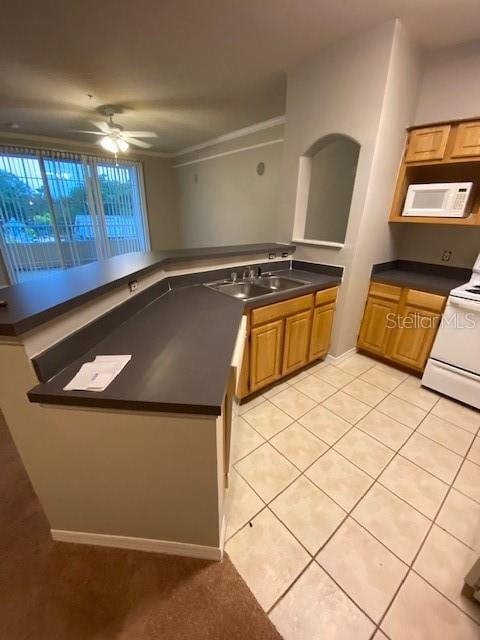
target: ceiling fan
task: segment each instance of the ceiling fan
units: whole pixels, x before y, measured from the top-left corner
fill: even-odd
[[[145,149],[149,149],[152,145],[137,138],[153,138],[158,136],[155,132],[145,131],[138,131],[124,130],[122,126],[113,121],[113,116],[122,112],[122,108],[109,105],[97,109],[100,113],[107,117],[108,122],[100,121],[101,122],[91,121],[91,123],[100,130],[99,131],[87,130],[75,130],[82,133],[88,133],[93,135],[102,136],[98,143],[106,150],[116,154],[119,152],[126,152],[130,145]]]

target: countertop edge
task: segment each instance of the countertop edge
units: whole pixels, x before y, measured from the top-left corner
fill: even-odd
[[[48,395],[37,392],[33,389],[27,392],[27,396],[30,402],[37,404],[41,404],[51,406],[63,406],[110,410],[133,411],[146,411],[150,413],[155,413],[190,414],[217,417],[221,415],[221,405],[178,404],[174,403],[162,403],[120,399],[116,400],[91,397],[54,395]]]
[[[419,290],[426,293],[430,293],[444,296],[448,296],[451,290],[461,285],[465,281],[451,279],[451,286],[446,286],[445,282],[436,284],[431,281],[427,284],[418,280],[418,276],[432,278],[436,277],[423,273],[412,273],[411,277],[406,276],[403,279],[401,275],[396,277],[396,269],[390,272],[386,271],[372,274],[370,280],[372,282],[377,282],[399,287],[406,287]],[[449,278],[442,278],[443,282]]]
[[[172,264],[214,258],[226,258],[232,256],[243,256],[272,251],[288,252],[291,258],[297,247],[291,243],[282,243],[272,242],[247,245],[202,248],[185,250],[157,252],[138,252],[138,255],[158,255],[158,259],[153,258],[152,263],[137,268],[112,278],[105,282],[79,293],[68,299],[62,300],[57,303],[10,322],[0,320],[0,335],[17,336],[38,326],[56,316],[60,310],[64,313],[127,282],[131,279]],[[30,283],[26,282],[2,289],[2,294],[9,302],[15,287],[24,287]],[[75,267],[70,270],[65,270],[66,274],[74,276],[75,269],[92,268],[98,263],[90,263],[79,267]],[[11,310],[7,306],[7,309],[0,309],[0,318],[2,310],[7,313]],[[123,256],[116,256],[107,260],[114,260],[119,259]],[[137,253],[124,255],[136,257]],[[106,261],[102,261],[98,266],[103,266]]]

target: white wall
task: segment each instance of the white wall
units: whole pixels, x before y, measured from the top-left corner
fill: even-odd
[[[393,187],[405,138],[405,128],[413,118],[419,74],[418,53],[398,21],[392,21],[354,38],[339,43],[322,51],[313,59],[292,70],[288,75],[285,149],[284,160],[284,206],[282,210],[282,226],[291,232],[296,195],[299,157],[318,139],[331,133],[342,133],[359,141],[361,148],[345,244],[341,249],[303,245],[298,248],[296,258],[345,266],[344,279],[338,302],[331,351],[333,355],[339,355],[355,345],[372,263],[396,258],[396,243],[387,221]]]
[[[319,52],[315,57],[295,67],[288,73],[284,165],[282,188],[283,192],[280,226],[291,237],[296,196],[299,159],[316,141],[328,134],[340,133],[351,137],[360,143],[361,147],[347,236],[344,249],[339,250],[312,248],[299,249],[297,255],[331,264],[348,265],[358,230],[358,224],[362,211],[374,148],[385,86],[394,23],[390,22],[352,39],[344,40]]]
[[[438,121],[475,117],[480,114],[480,40],[463,46],[450,47],[435,52],[426,58],[414,122],[420,124]],[[441,256],[444,250],[452,250],[450,265],[471,268],[480,248],[480,229],[424,225],[402,224],[398,232],[399,243],[398,258],[441,264]]]
[[[397,239],[398,229],[387,222],[394,187],[405,142],[405,129],[411,123],[417,98],[421,74],[421,63],[419,51],[400,23],[396,21],[381,114],[368,184],[364,210],[360,223],[351,276],[347,283],[345,294],[347,298],[344,322],[341,335],[343,348],[355,344],[367,294],[372,265],[376,263],[388,261],[397,258]]]
[[[277,219],[284,130],[280,125],[193,152],[176,157],[174,164],[179,207],[180,234],[182,246],[191,247],[254,243],[276,239],[291,240],[288,236],[277,237]],[[257,175],[257,164],[264,162],[265,170],[263,175]]]
[[[459,46],[446,48],[432,53],[425,58],[423,78],[415,115],[415,124],[480,116],[480,39],[473,42]]]

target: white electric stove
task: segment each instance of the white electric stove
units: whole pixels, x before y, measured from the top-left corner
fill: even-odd
[[[423,385],[474,407],[480,410],[480,253],[474,265],[472,276],[469,282],[451,291],[433,347],[422,378]]]

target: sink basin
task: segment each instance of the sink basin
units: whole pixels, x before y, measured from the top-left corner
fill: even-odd
[[[276,276],[265,276],[254,281],[257,282],[263,286],[268,287],[272,291],[279,291],[286,290],[298,287],[308,283],[284,277]]]
[[[232,282],[226,281],[220,281],[204,284],[209,288],[221,293],[246,301],[262,296],[268,295],[277,292],[296,288],[309,283],[280,276],[269,275],[260,277],[253,280]]]
[[[270,293],[270,289],[253,282],[237,282],[233,283],[210,284],[209,287],[217,291],[242,300],[247,300],[261,296]]]

